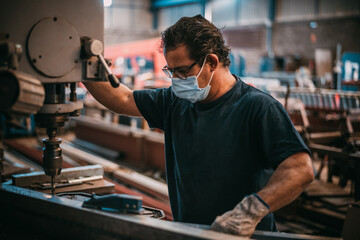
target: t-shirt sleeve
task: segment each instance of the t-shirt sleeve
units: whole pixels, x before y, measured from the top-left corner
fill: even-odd
[[[294,154],[298,152],[306,152],[310,154],[309,150],[303,141],[299,134],[294,127],[286,111],[280,103],[276,102],[266,108],[259,117],[256,122],[258,145],[263,155],[267,162],[268,166],[274,169],[284,160]]]
[[[169,94],[170,89],[161,88],[161,89],[138,90],[133,93],[136,105],[142,115],[148,123],[151,128],[158,128],[164,131],[164,120],[167,113],[167,106],[169,102],[170,92]]]

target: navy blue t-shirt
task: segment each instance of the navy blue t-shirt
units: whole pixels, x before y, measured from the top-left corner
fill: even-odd
[[[277,166],[288,157],[295,153],[302,151],[310,152],[295,129],[288,115],[280,103],[270,96],[246,84],[238,78],[235,86],[217,100],[209,103],[192,103],[186,100],[176,97],[171,88],[163,89],[134,91],[134,99],[140,112],[152,128],[158,128],[164,131],[165,139],[166,172],[170,201],[173,217],[175,221],[203,224],[211,224],[216,217],[232,209],[247,195],[257,192],[265,186]],[[276,229],[273,215],[269,213],[259,224],[257,229],[271,231]]]

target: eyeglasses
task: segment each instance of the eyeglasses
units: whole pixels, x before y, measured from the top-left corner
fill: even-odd
[[[167,66],[163,67],[162,69],[165,74],[170,78],[173,78],[174,76],[174,75],[180,79],[185,80],[187,79],[187,73],[189,72],[191,68],[197,64],[197,62],[195,62],[189,66],[185,66],[174,68],[170,68]]]

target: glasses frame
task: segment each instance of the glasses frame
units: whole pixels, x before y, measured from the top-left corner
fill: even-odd
[[[186,80],[187,78],[187,74],[191,69],[194,66],[198,63],[197,61],[192,64],[188,66],[183,66],[175,68],[169,68],[167,65],[162,68],[163,72],[170,78],[174,77],[174,75],[180,79],[182,80]],[[180,69],[182,69],[185,68],[184,72],[184,76],[186,77],[179,76],[176,72]]]

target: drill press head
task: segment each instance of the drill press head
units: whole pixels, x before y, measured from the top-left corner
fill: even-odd
[[[36,112],[35,119],[38,127],[47,129],[48,138],[43,140],[44,145],[43,152],[43,165],[45,173],[53,178],[61,172],[62,164],[61,148],[60,147],[61,139],[56,138],[58,128],[63,126],[69,116],[76,116],[84,104],[76,99],[76,83],[83,81],[104,81],[104,71],[101,67],[97,56],[82,56],[81,51],[83,43],[81,39],[98,39],[100,42],[93,41],[90,48],[97,54],[103,53],[99,43],[104,41],[104,8],[101,0],[88,5],[88,0],[79,0],[75,1],[69,0],[54,1],[42,0],[34,1],[12,0],[0,2],[0,22],[6,23],[0,25],[0,68],[6,68],[6,72],[0,74],[0,81],[15,78],[24,80],[26,87],[32,90],[32,94],[23,94],[15,104],[11,101],[8,105],[14,106],[11,111],[20,109],[32,114]],[[37,80],[38,86],[33,80],[29,86],[29,78],[19,74],[18,69]],[[66,100],[65,88],[70,83],[70,98]],[[20,62],[20,50],[18,45],[23,47],[24,57]],[[29,103],[30,98],[34,103],[29,111],[30,107],[24,103]],[[82,9],[87,14],[78,14],[78,9]],[[13,92],[18,93],[17,88],[13,87]],[[0,92],[6,90],[0,88]],[[6,43],[1,45],[2,41]]]
[[[51,177],[52,191],[54,193],[55,184],[54,180],[56,175],[61,174],[62,164],[62,151],[60,147],[61,139],[56,138],[57,132],[59,127],[63,127],[68,118],[69,115],[79,110],[79,106],[75,105],[76,99],[76,89],[73,84],[70,95],[70,102],[66,101],[65,90],[65,83],[60,83],[58,84],[44,84],[45,92],[45,99],[44,104],[40,111],[34,116],[38,127],[45,128],[49,138],[43,139],[43,167],[45,174]],[[80,108],[83,107],[81,103]]]

